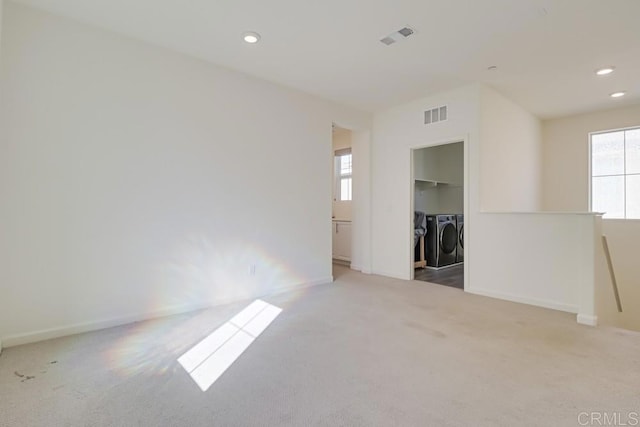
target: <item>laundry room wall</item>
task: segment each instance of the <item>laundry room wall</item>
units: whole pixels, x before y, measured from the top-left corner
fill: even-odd
[[[415,186],[414,209],[422,211],[428,214],[456,214],[463,213],[464,205],[464,146],[462,142],[453,143],[419,149],[414,151],[414,175],[416,179]]]
[[[462,214],[464,210],[464,190],[462,186],[443,186],[438,189],[438,200],[439,204],[438,209],[440,214]]]
[[[414,194],[414,210],[423,212],[427,214],[435,214],[440,213],[439,194],[439,189],[432,184],[422,181],[415,181]]]
[[[454,143],[440,146],[433,148],[436,150],[440,172],[439,173],[446,185],[438,186],[439,209],[438,213],[449,214],[459,214],[463,213],[464,207],[464,147],[463,143]]]

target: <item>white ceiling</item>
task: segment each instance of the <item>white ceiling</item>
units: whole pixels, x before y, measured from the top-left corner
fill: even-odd
[[[186,53],[234,69],[348,105],[374,111],[472,82],[485,82],[543,119],[640,102],[640,0],[260,0],[17,0],[27,4]],[[379,39],[407,25],[414,27],[416,34],[399,44],[384,46]],[[245,30],[259,31],[263,39],[256,45],[247,45],[240,38]],[[617,67],[616,72],[608,77],[596,77],[593,72],[596,68],[611,64]],[[620,89],[630,92],[623,99],[612,100],[607,95]],[[486,71],[491,64],[499,67],[497,71]]]

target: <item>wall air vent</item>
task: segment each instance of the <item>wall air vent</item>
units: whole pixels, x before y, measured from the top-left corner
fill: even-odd
[[[388,46],[395,43],[405,39],[415,33],[413,29],[409,27],[404,27],[397,31],[396,31],[381,39],[380,40],[382,43]]]
[[[426,110],[424,113],[424,124],[426,125],[435,123],[447,120],[448,116],[447,105]]]

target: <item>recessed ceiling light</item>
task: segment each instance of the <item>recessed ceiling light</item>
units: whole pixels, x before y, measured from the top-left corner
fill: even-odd
[[[596,75],[600,76],[607,75],[611,73],[615,70],[615,67],[604,67],[606,68],[602,68],[595,71]]]
[[[257,43],[260,39],[261,38],[259,34],[255,32],[246,32],[243,34],[243,38],[246,43],[253,44]]]
[[[619,92],[615,92],[611,94],[610,93],[610,97],[615,98],[623,97],[626,93],[627,92],[621,91]]]

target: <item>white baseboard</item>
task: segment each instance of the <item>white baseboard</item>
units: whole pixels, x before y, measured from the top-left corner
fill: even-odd
[[[353,270],[358,271],[364,274],[372,274],[372,270],[369,268],[364,267],[358,264],[354,264],[352,263],[350,267]]]
[[[549,300],[540,299],[536,298],[505,293],[490,290],[474,288],[464,290],[469,293],[499,299],[541,307],[565,312],[574,313],[574,314],[578,312],[578,307],[573,305]]]
[[[276,295],[303,289],[319,285],[327,284],[331,284],[334,280],[333,276],[325,276],[317,279],[314,279],[310,281],[297,284],[280,287],[273,290],[267,294],[256,297],[267,297],[271,295]]]
[[[598,322],[598,317],[594,315],[581,314],[577,314],[577,323],[590,326],[597,326]]]
[[[168,307],[151,312],[133,314],[95,321],[78,323],[36,331],[2,337],[0,340],[0,352],[3,344],[6,348],[15,346],[37,342],[55,338],[114,327],[137,322],[196,311],[209,308],[215,306],[227,304],[249,298],[229,298],[231,299],[217,301],[213,304],[199,305],[187,305]],[[318,285],[333,283],[333,276],[325,276],[307,282],[275,288],[265,295],[258,295],[257,298],[280,294],[303,289]]]
[[[409,280],[409,279],[401,274],[397,274],[383,271],[379,270],[372,270],[371,272],[366,274],[373,274],[388,277],[397,279],[402,280]]]
[[[134,314],[88,322],[84,322],[20,334],[7,336],[2,338],[5,348],[42,341],[55,338],[114,327],[136,322],[190,312],[199,310],[210,307],[207,305],[202,305],[198,306],[193,305],[189,306],[182,306],[168,307],[151,312]]]
[[[370,267],[366,267],[362,265],[355,263],[351,263],[350,268],[353,270],[358,271],[364,274],[372,274],[371,268]]]

